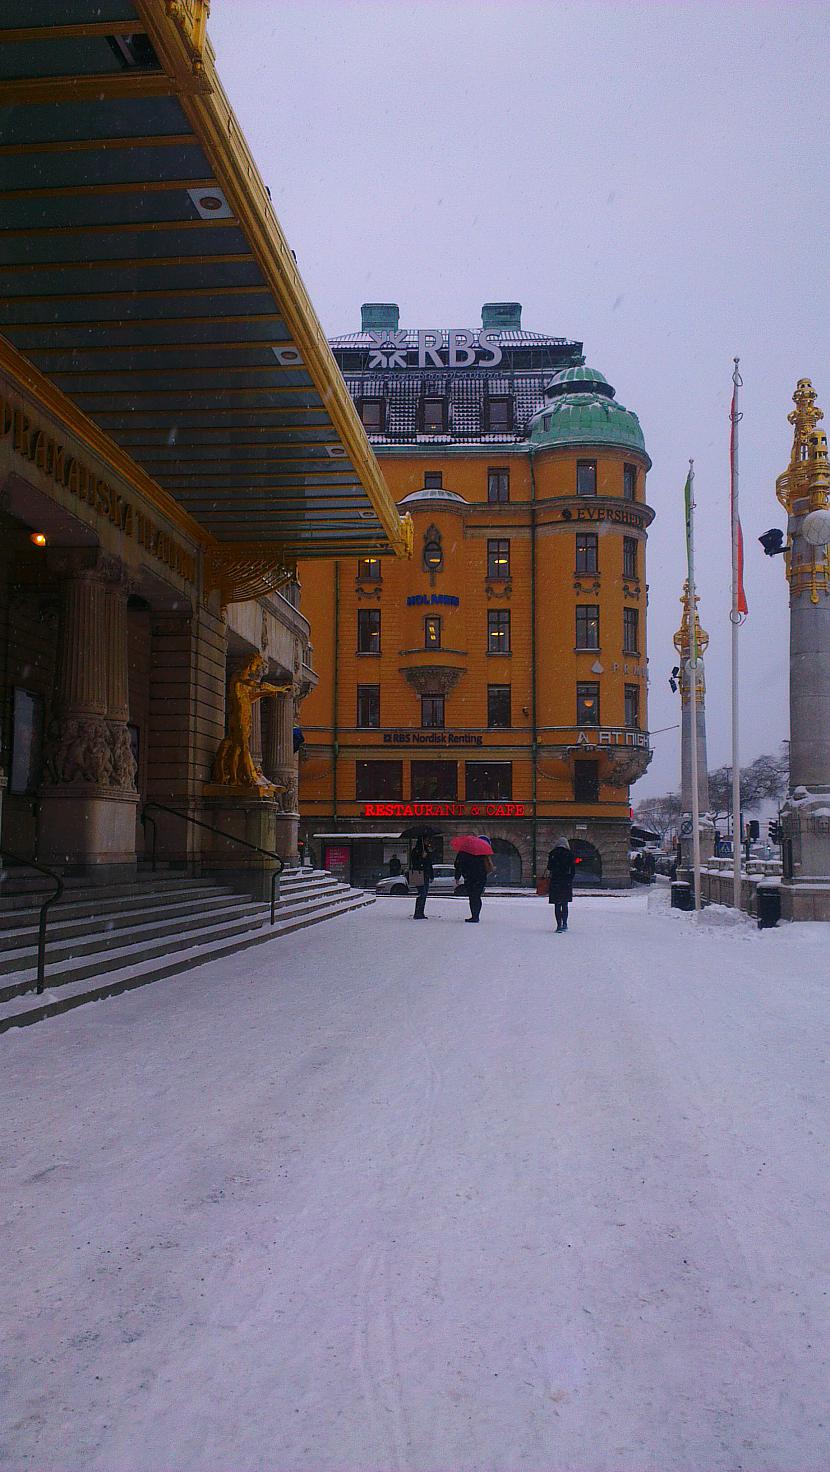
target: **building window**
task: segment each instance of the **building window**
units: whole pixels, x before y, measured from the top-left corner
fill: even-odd
[[[574,800],[579,803],[595,803],[599,801],[598,761],[592,760],[577,760],[574,765],[574,775],[573,780]]]
[[[507,579],[510,575],[510,543],[508,539],[488,539],[487,546],[487,574],[489,579]]]
[[[511,728],[511,687],[507,685],[488,685],[487,724],[489,728]]]
[[[424,472],[424,489],[440,489],[443,485],[443,473],[439,471]]]
[[[627,578],[638,578],[638,544],[636,538],[625,536],[623,540],[623,576]]]
[[[600,724],[600,711],[599,684],[591,682],[579,682],[576,688],[576,722],[578,726],[590,725],[595,726]]]
[[[509,433],[511,429],[511,402],[509,397],[490,397],[487,404],[487,417],[488,433]]]
[[[424,620],[424,647],[428,649],[440,649],[442,644],[442,621],[440,617],[436,616],[427,616]]]
[[[443,694],[421,695],[421,727],[431,729],[443,729],[445,724],[445,698]]]
[[[357,615],[357,653],[363,653],[380,654],[381,615],[379,609],[359,609]]]
[[[507,503],[509,499],[509,470],[505,468],[492,468],[488,468],[488,502],[492,504],[497,503]]]
[[[512,801],[512,762],[465,762],[466,801]]]
[[[357,727],[362,728],[378,728],[380,724],[380,685],[357,685]]]
[[[576,551],[575,572],[580,573],[596,573],[598,569],[598,538],[596,533],[584,533],[576,535]]]
[[[457,800],[458,770],[456,762],[444,761],[419,761],[413,760],[411,764],[411,800]]]
[[[625,463],[623,469],[623,495],[626,500],[634,501],[636,497],[637,466]]]
[[[41,695],[14,686],[13,695],[11,760],[9,779],[9,793],[20,795],[31,793],[37,789],[41,776],[41,760],[43,729],[43,700]]]
[[[381,581],[381,562],[379,557],[366,557],[358,560],[358,567],[357,576],[360,581]]]
[[[639,704],[640,694],[639,687],[635,685],[625,685],[624,690],[625,713],[624,722],[626,727],[639,728]]]
[[[446,402],[443,398],[435,397],[427,397],[423,399],[422,412],[422,425],[424,433],[444,433],[446,426]]]
[[[360,410],[361,419],[367,433],[383,433],[384,408],[382,399],[365,398],[361,401]]]
[[[398,761],[374,761],[356,761],[356,799],[365,801],[386,800],[401,800],[403,791],[402,774],[402,763]]]
[[[623,652],[629,654],[639,654],[639,610],[631,608],[623,608]]]
[[[598,650],[600,646],[599,637],[599,605],[576,605],[576,648]]]
[[[595,460],[577,460],[576,490],[578,496],[595,496],[597,492],[596,477],[597,466]]]
[[[488,613],[488,640],[487,647],[488,653],[510,653],[510,611],[502,609],[490,609]]]

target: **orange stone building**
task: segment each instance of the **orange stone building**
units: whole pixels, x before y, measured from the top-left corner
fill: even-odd
[[[300,564],[303,608],[312,625],[319,685],[304,704],[299,798],[303,832],[316,858],[337,868],[348,860],[352,880],[368,884],[384,873],[396,853],[403,863],[413,828],[432,825],[447,859],[449,835],[473,829],[492,838],[501,882],[531,884],[557,835],[570,837],[585,881],[625,887],[629,882],[629,786],[648,765],[645,541],[653,513],[645,499],[649,461],[637,416],[621,406],[603,375],[585,366],[581,344],[522,330],[520,305],[494,302],[483,309],[481,330],[400,330],[396,306],[364,306],[362,332],[333,339],[331,345],[400,511],[413,516],[416,554],[410,562],[379,556]]]

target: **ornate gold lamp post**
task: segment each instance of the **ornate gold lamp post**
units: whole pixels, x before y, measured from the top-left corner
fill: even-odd
[[[822,417],[810,379],[799,379],[794,396],[795,409],[787,417],[795,428],[789,468],[776,482],[777,497],[788,512],[788,544],[784,559],[790,591],[790,792],[782,810],[784,873],[781,891],[783,917],[795,920],[830,920],[830,548],[830,474],[826,434],[817,427]]]
[[[672,640],[679,657],[679,681],[681,700],[681,795],[683,818],[681,837],[681,860],[684,870],[692,865],[692,741],[697,742],[697,764],[698,811],[701,815],[700,828],[701,857],[704,861],[712,855],[714,843],[714,829],[710,819],[702,817],[710,811],[705,704],[705,678],[703,660],[710,638],[702,628],[696,606],[693,614],[698,658],[694,723],[693,719],[689,663],[691,656],[691,617],[689,583],[686,579],[681,599],[682,613],[680,626]],[[700,601],[696,595],[695,606]]]

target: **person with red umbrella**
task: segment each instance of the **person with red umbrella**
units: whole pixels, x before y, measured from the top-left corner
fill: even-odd
[[[463,835],[451,840],[451,847],[456,851],[455,870],[457,881],[462,879],[468,896],[471,913],[464,923],[479,923],[483,895],[488,875],[494,867],[492,845],[485,836]]]

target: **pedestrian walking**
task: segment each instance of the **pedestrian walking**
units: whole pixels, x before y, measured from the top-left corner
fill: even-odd
[[[549,852],[546,869],[549,881],[548,901],[554,905],[556,922],[556,933],[567,931],[568,925],[568,907],[573,898],[573,881],[575,873],[575,860],[568,841],[565,837],[560,837]]]
[[[455,860],[455,875],[457,881],[463,882],[469,902],[470,914],[464,923],[479,923],[483,896],[488,876],[494,866],[492,851],[476,853],[459,850]],[[482,834],[478,840],[489,847],[489,842]]]
[[[415,909],[413,918],[418,919],[428,918],[425,914],[425,906],[431,882],[434,876],[431,840],[425,835],[418,838],[410,854],[409,865],[409,882],[417,890]]]

